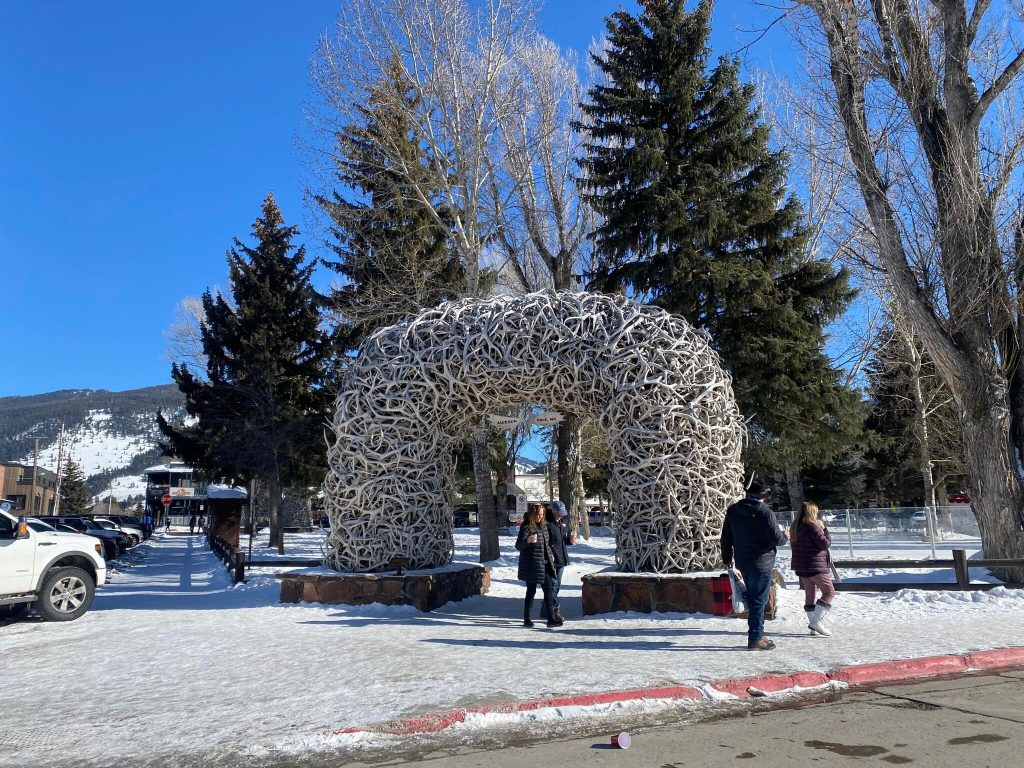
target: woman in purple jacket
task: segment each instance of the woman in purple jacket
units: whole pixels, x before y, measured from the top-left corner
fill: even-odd
[[[805,612],[808,618],[810,632],[830,637],[832,633],[825,623],[835,594],[829,563],[830,534],[818,517],[818,506],[812,502],[804,502],[791,528],[790,540],[792,549],[791,566],[805,589]],[[815,600],[817,590],[821,591],[821,597]]]

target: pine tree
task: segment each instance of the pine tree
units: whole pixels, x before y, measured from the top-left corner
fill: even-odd
[[[954,402],[919,340],[900,333],[891,323],[878,334],[881,340],[866,368],[870,409],[867,426],[875,437],[865,458],[868,467],[869,489],[879,500],[932,504],[932,485],[941,505],[947,479],[959,479],[965,471],[964,448]]]
[[[197,420],[193,425],[174,427],[159,416],[159,426],[171,443],[166,448],[213,477],[263,480],[268,490],[271,525],[271,544],[283,553],[283,537],[279,518],[284,486],[318,484],[325,474],[324,430],[330,399],[325,387],[328,341],[320,326],[322,298],[312,287],[311,276],[316,262],[305,264],[305,249],[291,243],[298,229],[285,225],[272,195],[268,195],[252,231],[257,244],[250,248],[237,239],[228,254],[230,297],[203,293],[202,343],[207,362],[206,379],[175,363],[171,374],[185,397],[187,414]]]
[[[785,155],[769,148],[769,132],[756,106],[754,86],[739,82],[739,60],[723,58],[710,69],[708,42],[712,2],[704,0],[690,13],[682,0],[641,0],[642,12],[635,17],[621,10],[607,18],[608,47],[592,59],[604,76],[583,106],[587,136],[583,188],[602,221],[593,234],[599,265],[590,285],[603,290],[629,290],[707,330],[732,377],[740,408],[750,421],[751,442],[746,463],[783,469],[826,462],[850,444],[862,424],[858,395],[842,385],[840,375],[824,354],[824,327],[843,312],[853,295],[845,272],[806,255],[809,235],[798,200],[785,194]]]
[[[449,248],[450,230],[434,211],[445,209],[434,200],[430,206],[419,197],[423,190],[430,190],[428,163],[412,117],[419,101],[398,65],[394,63],[371,91],[365,106],[358,108],[364,122],[346,126],[337,134],[337,179],[341,187],[330,199],[320,195],[316,200],[333,221],[334,249],[338,260],[327,264],[345,277],[346,283],[332,292],[331,305],[338,316],[337,343],[341,352],[352,352],[370,334],[420,310],[460,296],[465,286],[465,274],[457,254]]]
[[[59,514],[73,516],[86,514],[91,506],[91,497],[86,486],[86,479],[81,469],[72,459],[68,458],[62,471],[60,480],[61,484],[60,493]]]

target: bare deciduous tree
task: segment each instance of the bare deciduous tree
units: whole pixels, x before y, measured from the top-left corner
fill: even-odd
[[[466,296],[477,296],[481,290],[481,260],[499,233],[492,207],[494,155],[498,151],[499,124],[513,106],[507,102],[508,89],[503,86],[515,66],[515,51],[534,34],[535,2],[520,0],[342,0],[333,34],[323,36],[312,72],[323,103],[315,120],[329,136],[358,118],[357,106],[365,102],[372,87],[387,70],[396,71],[416,93],[416,108],[409,115],[424,143],[432,174],[409,168],[408,178],[422,180],[408,188],[417,201],[434,215],[438,224],[450,229],[453,249],[461,256],[466,277]],[[482,424],[472,431],[472,451],[481,533],[481,562],[499,557],[496,515],[487,428]],[[380,147],[395,170],[405,161],[401,152]]]
[[[198,376],[205,377],[207,359],[203,349],[201,327],[205,319],[205,315],[201,298],[190,296],[182,299],[175,310],[173,323],[164,331],[168,360],[179,365],[186,365]]]
[[[582,120],[582,92],[574,56],[563,54],[552,42],[539,35],[524,40],[514,51],[514,61],[502,82],[502,103],[509,106],[497,119],[500,151],[494,155],[491,175],[493,212],[507,268],[501,272],[509,275],[514,290],[535,290],[546,287],[556,290],[579,289],[582,269],[591,249],[587,234],[592,230],[593,212],[580,195],[576,180],[582,148],[581,139],[575,126]],[[566,504],[573,529],[579,527],[582,492],[582,462],[579,445],[580,416],[568,413],[556,429],[558,453],[558,497]]]
[[[825,94],[833,125],[842,132],[851,168],[866,209],[878,269],[884,270],[893,294],[946,383],[959,411],[973,507],[981,530],[985,553],[990,557],[1024,557],[1024,532],[1021,528],[1021,436],[1015,426],[1024,408],[1024,378],[1020,354],[1024,325],[1019,298],[1024,265],[1013,246],[1013,231],[1020,216],[1021,156],[1024,145],[1021,116],[1024,17],[1019,2],[999,4],[1002,14],[993,12],[990,0],[941,0],[796,0],[795,28],[812,64],[828,84]],[[1021,580],[1024,569],[1001,574]]]

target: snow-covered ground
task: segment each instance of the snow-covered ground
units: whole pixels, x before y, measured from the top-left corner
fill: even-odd
[[[780,591],[780,618],[768,624],[780,647],[773,653],[747,653],[743,620],[688,614],[620,614],[581,618],[580,576],[612,566],[614,543],[609,534],[575,546],[561,595],[566,626],[553,630],[521,627],[522,585],[516,579],[513,539],[501,539],[506,557],[494,564],[491,593],[423,614],[410,607],[281,605],[272,569],[253,569],[249,584],[232,586],[222,565],[204,548],[201,536],[157,536],[114,569],[90,613],[71,624],[45,624],[30,620],[0,626],[0,766],[18,767],[123,765],[230,766],[263,764],[284,755],[297,762],[385,747],[402,749],[402,738],[336,734],[339,730],[432,711],[493,702],[682,683],[699,685],[717,679],[775,671],[826,670],[839,665],[1019,645],[1024,629],[1024,594],[1001,588],[972,593],[907,591],[890,594],[839,594],[834,608],[834,638],[807,635],[800,590]],[[528,718],[534,733],[576,719],[632,719],[658,705],[650,703],[563,710],[511,715],[479,717],[456,728],[463,738],[480,738]],[[858,557],[925,557],[927,544],[887,536],[858,548]],[[323,536],[316,533],[288,536],[289,557],[317,557]],[[474,562],[478,544],[476,531],[462,528],[456,533],[457,561]],[[953,581],[950,571],[901,578]],[[978,541],[942,542],[943,554],[955,545],[976,551]],[[846,577],[880,578],[880,573],[846,571]],[[257,539],[253,553],[265,551]]]

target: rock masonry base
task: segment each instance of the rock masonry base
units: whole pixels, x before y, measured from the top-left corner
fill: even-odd
[[[325,574],[300,574],[288,573],[276,574],[281,583],[280,601],[284,603],[315,602],[330,604],[364,605],[375,603],[390,605],[411,605],[422,611],[431,611],[450,602],[457,602],[469,597],[486,593],[490,587],[490,567],[468,566],[462,569],[423,573],[409,570],[401,575],[390,573],[377,574],[351,573]]]
[[[590,574],[582,576],[582,603],[584,615],[629,611],[646,613],[659,612],[701,613],[716,614],[713,592],[715,576],[704,574],[675,574],[625,573],[615,572]],[[774,578],[765,618],[772,619],[776,616],[774,594],[777,582]],[[738,617],[747,617],[743,614],[734,614]]]

